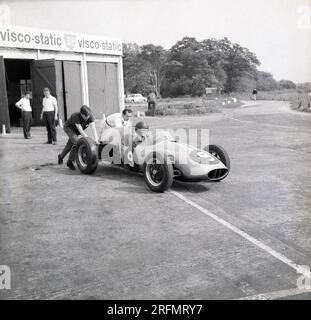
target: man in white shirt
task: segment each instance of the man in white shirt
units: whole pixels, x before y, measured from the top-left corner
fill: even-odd
[[[43,119],[45,123],[47,131],[48,136],[48,140],[45,144],[51,144],[56,145],[57,137],[56,138],[56,133],[55,120],[57,120],[58,109],[57,102],[56,98],[51,95],[50,93],[50,89],[49,88],[45,88],[43,89],[44,97],[42,103],[43,106],[40,119],[42,120]]]
[[[131,123],[132,111],[131,109],[127,109],[127,108],[123,110],[122,113],[116,113],[109,115],[106,119],[106,125],[109,127],[128,127],[132,125]]]
[[[128,128],[132,126],[131,118],[132,116],[132,110],[127,108],[126,108],[120,113],[116,113],[109,115],[106,119],[100,135],[100,141],[109,141],[111,136],[114,136],[116,130],[112,128]],[[109,144],[114,145],[114,141]],[[116,147],[118,147],[117,144]]]
[[[23,130],[25,140],[26,139],[31,139],[30,131],[32,118],[32,109],[30,103],[30,92],[26,92],[25,96],[19,100],[16,104],[16,108],[17,106],[22,112]]]

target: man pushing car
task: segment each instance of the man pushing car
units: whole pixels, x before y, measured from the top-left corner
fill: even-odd
[[[68,162],[67,160],[67,165],[71,170],[75,170],[74,161],[75,161],[76,147],[79,136],[88,137],[84,130],[90,125],[93,133],[94,139],[96,144],[99,144],[98,137],[95,125],[95,120],[93,116],[89,107],[84,105],[80,108],[80,112],[73,113],[69,118],[64,125],[64,130],[66,134],[67,134],[69,138],[67,143],[62,152],[58,156],[58,163],[59,165],[63,164],[63,160],[66,155],[70,152]]]
[[[106,119],[106,127],[110,128],[115,127],[128,127],[132,125],[131,121],[132,115],[132,110],[127,108],[126,108],[120,113],[116,113],[109,115]]]

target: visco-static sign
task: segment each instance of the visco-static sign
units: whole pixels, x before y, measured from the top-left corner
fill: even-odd
[[[104,37],[71,33],[56,31],[52,31],[40,29],[26,28],[18,26],[14,26],[0,25],[0,47],[1,47],[48,50],[61,51],[78,52],[99,54],[116,55],[122,55],[122,44],[121,40],[113,39]]]

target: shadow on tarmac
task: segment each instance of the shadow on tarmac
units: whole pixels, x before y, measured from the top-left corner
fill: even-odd
[[[132,186],[113,187],[113,190],[118,191],[132,192],[145,194],[154,193],[149,190],[145,183],[142,172],[134,172],[123,168],[119,166],[99,164],[97,170],[92,174],[88,175],[84,175],[88,179],[108,178],[108,179],[130,183]],[[210,183],[198,182],[185,182],[174,180],[172,187],[176,191],[196,193],[197,194],[206,192],[210,190]],[[50,168],[54,173],[67,176],[84,176],[79,170],[76,165],[76,170],[69,170],[66,166],[66,164],[60,166],[56,163],[46,163],[41,165],[27,168],[33,171],[39,171],[45,168]]]

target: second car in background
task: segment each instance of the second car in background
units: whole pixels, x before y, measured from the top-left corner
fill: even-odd
[[[142,103],[147,102],[147,98],[143,96],[140,94],[129,94],[125,96],[125,102],[128,103]]]

